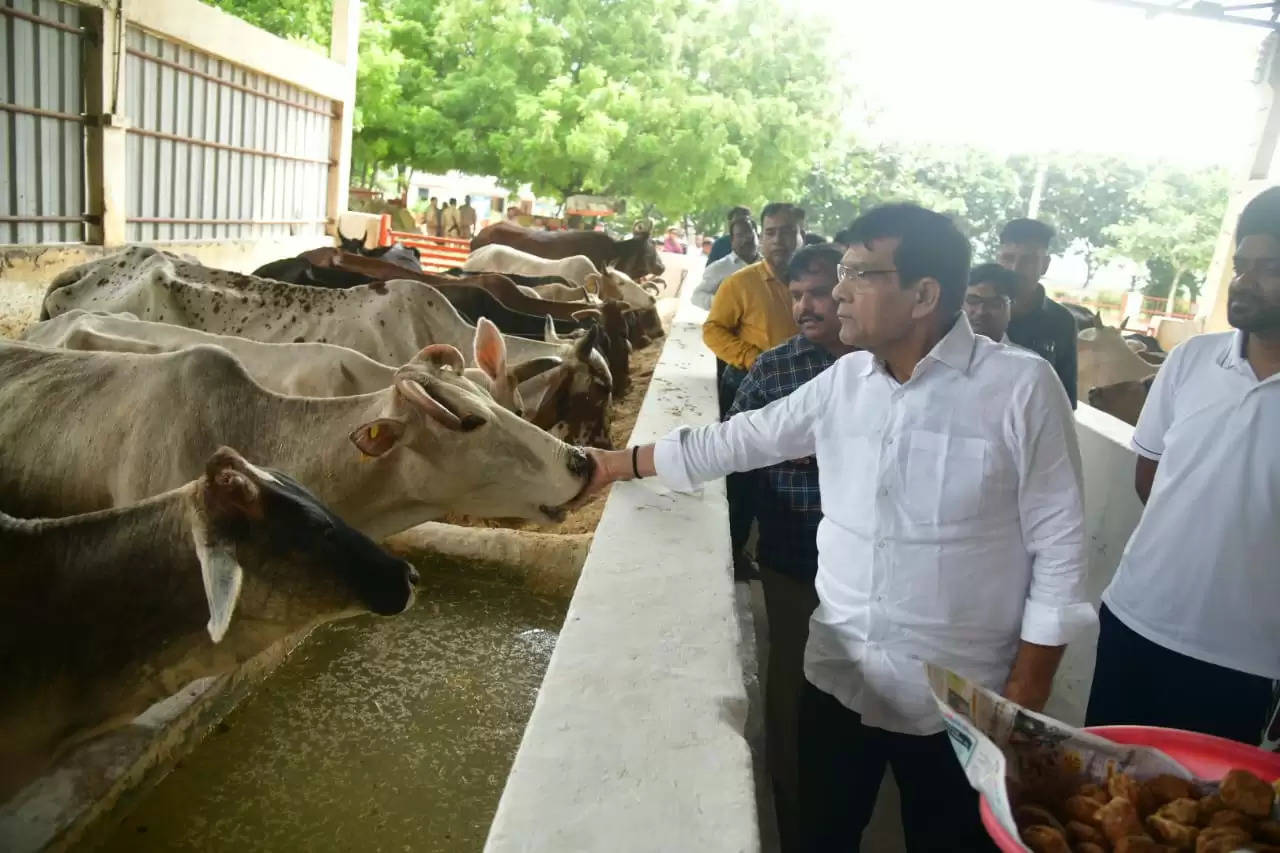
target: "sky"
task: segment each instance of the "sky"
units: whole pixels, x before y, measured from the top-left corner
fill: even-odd
[[[1088,0],[797,0],[797,4],[831,17],[845,67],[864,102],[848,110],[850,121],[874,138],[950,144],[967,143],[1001,152],[1093,151],[1180,162],[1241,168],[1255,128],[1259,97],[1251,81],[1265,29],[1166,15],[1150,20],[1143,12]]]

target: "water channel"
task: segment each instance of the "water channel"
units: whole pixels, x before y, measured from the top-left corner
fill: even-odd
[[[424,571],[417,606],[396,619],[358,618],[319,629],[139,804],[98,848],[112,853],[187,850],[214,852],[251,850],[480,851],[564,617],[564,602],[533,596],[521,588],[482,575]]]

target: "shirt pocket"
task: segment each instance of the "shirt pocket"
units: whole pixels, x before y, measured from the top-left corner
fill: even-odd
[[[948,435],[915,429],[907,434],[904,463],[900,469],[905,473],[902,488],[903,501],[907,514],[913,522],[924,524],[949,524],[967,521],[980,516],[983,506],[984,482],[989,442],[983,439]]]

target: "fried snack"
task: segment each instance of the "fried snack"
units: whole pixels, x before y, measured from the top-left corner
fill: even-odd
[[[1094,816],[1104,835],[1115,844],[1125,837],[1145,835],[1145,831],[1133,803],[1124,797],[1115,797],[1107,804],[1099,809]]]
[[[1070,797],[1064,802],[1061,811],[1067,820],[1072,820],[1096,826],[1100,825],[1095,816],[1098,810],[1106,804],[1106,799],[1097,799],[1076,794]]]
[[[1193,849],[1200,830],[1195,827],[1182,824],[1153,814],[1145,821],[1150,832],[1156,839],[1172,846],[1176,849],[1189,851]]]
[[[1246,770],[1234,769],[1226,774],[1221,783],[1219,793],[1224,804],[1245,814],[1259,818],[1264,818],[1270,815],[1276,793],[1272,786]]]
[[[1126,799],[1136,807],[1140,799],[1141,786],[1133,777],[1125,773],[1118,772],[1112,767],[1108,767],[1107,789],[1112,798],[1119,797]]]
[[[1196,841],[1195,853],[1231,853],[1239,847],[1249,842],[1250,838],[1248,833],[1236,827],[1212,827],[1202,830]]]
[[[1107,853],[1108,848],[1092,842],[1080,842],[1075,845],[1073,849],[1073,853]]]
[[[1065,834],[1065,828],[1049,810],[1039,805],[1028,803],[1014,808],[1014,817],[1016,825],[1021,829],[1026,826],[1039,825],[1051,827]]]
[[[1194,799],[1197,794],[1191,783],[1185,779],[1168,774],[1162,774],[1140,783],[1140,793],[1138,802],[1139,810],[1143,811],[1145,806],[1148,811],[1154,811],[1169,802],[1180,799]]]
[[[1280,844],[1280,821],[1270,820],[1263,820],[1258,823],[1255,828],[1254,833],[1257,838],[1269,844]]]
[[[1173,849],[1163,844],[1157,842],[1145,835],[1130,835],[1117,840],[1113,849],[1114,853],[1173,853]]]
[[[1068,838],[1075,844],[1087,842],[1105,847],[1108,843],[1106,838],[1098,828],[1092,825],[1078,821],[1073,820],[1067,822],[1065,829]]]
[[[1161,806],[1154,814],[1159,817],[1189,826],[1193,826],[1199,824],[1199,810],[1197,801],[1189,798],[1179,798],[1170,801]]]
[[[1255,824],[1254,819],[1234,809],[1224,809],[1212,815],[1207,823],[1209,827],[1235,827],[1252,834]]]
[[[1214,814],[1227,808],[1218,794],[1212,794],[1202,797],[1198,802],[1198,818],[1197,822],[1201,825],[1207,825]]]
[[[1021,830],[1021,836],[1024,843],[1035,853],[1072,853],[1063,833],[1053,827],[1041,825],[1030,825]]]

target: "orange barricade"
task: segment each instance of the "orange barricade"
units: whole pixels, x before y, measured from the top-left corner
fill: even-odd
[[[387,231],[386,241],[381,245],[390,245],[397,242],[419,249],[423,271],[431,272],[439,271],[462,266],[468,256],[470,249],[470,240],[466,238],[431,236],[413,232]]]

